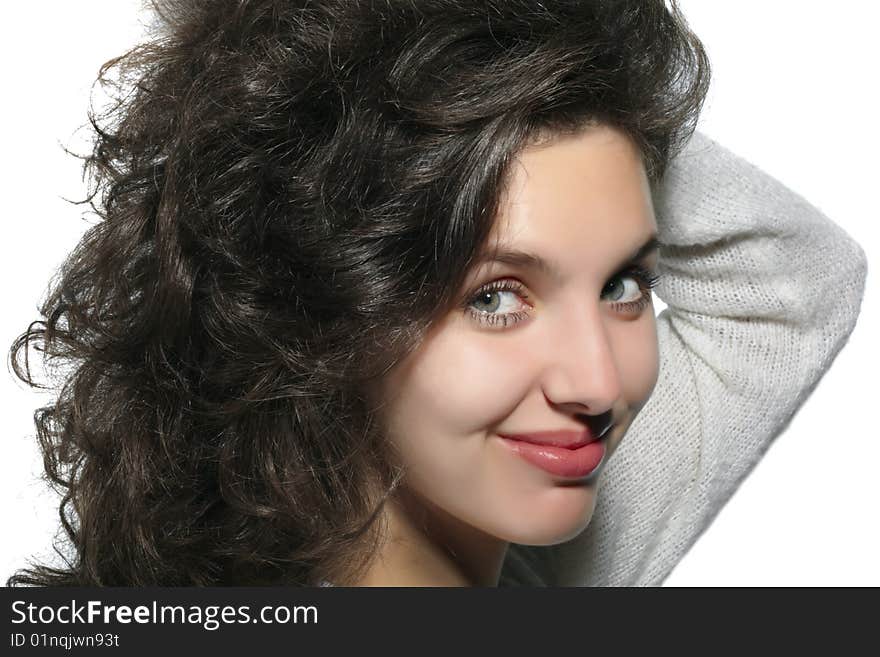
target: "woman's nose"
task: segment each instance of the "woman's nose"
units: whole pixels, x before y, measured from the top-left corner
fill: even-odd
[[[597,414],[611,410],[622,393],[620,374],[611,339],[599,308],[585,309],[581,304],[579,312],[571,313],[561,320],[547,341],[545,363],[542,385],[545,396],[556,406],[561,406],[573,412]]]

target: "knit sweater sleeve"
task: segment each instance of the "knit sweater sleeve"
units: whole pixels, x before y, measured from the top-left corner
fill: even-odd
[[[599,483],[597,503],[591,523],[578,537],[551,547],[511,546],[502,574],[501,585],[624,586],[659,586],[715,517],[810,394],[851,335],[860,310],[867,270],[866,253],[845,231],[780,182],[697,131],[652,192],[662,248],[658,264],[662,278],[655,292],[668,306],[658,317],[660,368],[657,385],[608,464]]]

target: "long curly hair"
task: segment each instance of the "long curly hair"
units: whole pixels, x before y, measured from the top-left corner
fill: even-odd
[[[63,565],[32,565],[9,578],[9,585],[311,585],[320,579],[347,580],[367,567],[381,537],[380,511],[406,475],[384,438],[376,392],[388,372],[417,346],[428,327],[452,307],[474,257],[489,235],[511,159],[535,140],[601,123],[622,129],[641,150],[649,180],[657,181],[693,131],[710,82],[709,59],[673,0],[418,0],[171,0],[154,3],[155,31],[146,42],[103,65],[98,79],[117,100],[109,110],[89,112],[94,148],[83,159],[90,183],[88,199],[100,217],[62,265],[35,320],[10,348],[15,376],[36,387],[27,358],[30,346],[43,353],[44,364],[65,366],[54,403],[35,411],[35,424],[48,478],[61,495]]]

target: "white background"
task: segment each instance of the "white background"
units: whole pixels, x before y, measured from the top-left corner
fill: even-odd
[[[869,254],[869,276],[861,317],[850,341],[793,421],[667,581],[667,586],[740,585],[880,585],[880,538],[877,485],[880,480],[880,434],[874,416],[880,328],[876,296],[878,257],[877,155],[880,150],[877,70],[880,58],[875,31],[880,17],[876,3],[848,0],[830,6],[826,0],[742,0],[727,3],[681,0],[682,10],[708,50],[713,68],[712,86],[699,129],[799,192],[853,236]],[[100,64],[135,43],[140,37],[139,2],[132,0],[92,0],[74,3],[58,1],[8,4],[0,28],[0,67],[3,83],[0,123],[3,133],[2,181],[4,218],[0,248],[4,303],[0,326],[0,348],[5,350],[37,315],[36,308],[51,275],[88,225],[81,217],[83,209],[61,199],[83,197],[79,162],[62,152],[60,145],[83,147],[76,131],[85,121],[90,87]],[[57,522],[56,503],[40,479],[41,465],[33,438],[32,411],[50,398],[27,389],[6,371],[0,377],[0,405],[4,428],[0,478],[4,539],[0,548],[0,579],[4,580],[31,555],[47,557]]]

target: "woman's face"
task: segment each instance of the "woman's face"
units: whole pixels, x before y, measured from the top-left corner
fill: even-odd
[[[470,272],[459,307],[435,325],[419,348],[393,371],[385,390],[388,433],[407,469],[405,490],[436,514],[507,542],[546,546],[570,539],[587,527],[595,507],[599,474],[653,389],[658,375],[658,351],[654,311],[646,281],[631,270],[635,266],[656,273],[657,249],[633,262],[632,256],[657,234],[648,181],[637,150],[623,134],[607,127],[598,127],[524,150],[511,171],[510,185],[489,241],[490,254]],[[601,443],[578,449],[540,446],[500,437],[566,430],[565,439],[590,439],[586,432],[610,417],[615,423]],[[492,259],[493,251],[532,255]],[[584,473],[604,450],[604,459],[588,476]],[[585,415],[606,415],[586,422]]]

